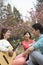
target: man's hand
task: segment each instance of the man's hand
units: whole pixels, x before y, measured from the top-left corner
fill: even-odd
[[[25,57],[33,51],[34,51],[34,47],[32,46],[30,47],[23,53],[23,57]]]

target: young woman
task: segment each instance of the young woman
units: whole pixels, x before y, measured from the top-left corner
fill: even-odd
[[[34,42],[35,41],[31,39],[31,35],[27,30],[24,34],[24,39],[21,44],[22,44],[22,45],[24,49],[25,50],[31,46]]]
[[[31,35],[30,32],[26,31],[24,34],[24,39],[21,44],[22,44],[22,45],[24,49],[25,50],[29,48],[31,46],[32,46],[35,41],[31,39]],[[29,58],[29,54],[26,60],[26,62]]]
[[[31,40],[31,35],[27,30],[24,34],[24,41],[21,42],[23,43],[21,43],[24,48],[24,50],[25,50],[31,46],[34,42],[35,41]],[[27,54],[24,58],[22,54],[19,55],[13,60],[12,65],[26,65],[24,64],[26,61],[27,60],[29,59],[29,54],[27,57]]]
[[[0,46],[0,51],[4,52],[8,52],[8,53],[11,57],[13,55],[13,51],[8,49],[11,45],[10,44],[8,40],[10,38],[11,32],[11,31],[5,28],[4,27],[1,31],[1,35]]]

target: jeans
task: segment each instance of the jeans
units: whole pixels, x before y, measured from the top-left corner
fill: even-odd
[[[27,65],[37,65],[40,64],[38,65],[43,65],[43,55],[37,51],[33,51],[30,55],[30,59],[27,61]]]

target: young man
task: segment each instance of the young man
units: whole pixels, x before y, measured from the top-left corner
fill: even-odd
[[[35,64],[37,65],[38,64],[41,65],[43,65],[43,27],[38,23],[37,23],[32,26],[33,30],[32,31],[34,35],[34,36],[38,38],[36,42],[23,53],[23,57],[24,56],[28,54],[31,56],[31,60],[29,60],[28,65],[35,65]],[[39,48],[40,52],[40,53],[37,51]],[[36,62],[37,62],[37,64],[36,64]]]

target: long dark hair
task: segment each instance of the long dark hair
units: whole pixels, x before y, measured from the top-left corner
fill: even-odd
[[[9,30],[6,28],[2,28],[1,33],[1,39],[4,39],[4,34]]]
[[[39,30],[42,35],[43,33],[43,28],[41,24],[40,23],[36,23],[31,26],[36,30]]]

